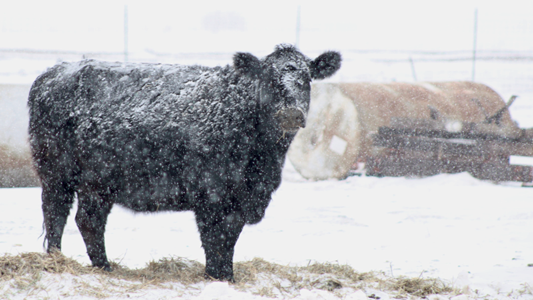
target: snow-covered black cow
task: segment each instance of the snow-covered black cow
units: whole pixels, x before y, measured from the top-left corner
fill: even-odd
[[[232,66],[215,67],[97,62],[92,60],[56,65],[37,78],[31,89],[28,102],[30,117],[29,132],[33,159],[42,184],[42,205],[48,252],[61,248],[63,230],[75,196],[78,200],[76,222],[85,242],[88,254],[94,266],[111,270],[105,251],[104,234],[108,214],[115,203],[138,212],[174,211],[193,210],[206,257],[206,276],[224,280],[233,280],[233,257],[235,244],[244,225],[258,223],[262,218],[274,192],[280,184],[282,167],[287,150],[298,129],[305,126],[310,99],[310,83],[312,79],[322,79],[332,75],[341,67],[341,55],[329,50],[312,61],[291,45],[278,45],[274,52],[261,60],[249,53],[235,53]]]

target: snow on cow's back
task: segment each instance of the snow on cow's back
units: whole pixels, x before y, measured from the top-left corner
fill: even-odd
[[[142,126],[146,128],[165,128],[174,127],[202,145],[221,138],[230,138],[236,133],[231,129],[244,126],[251,130],[253,113],[256,106],[255,102],[250,100],[253,86],[249,79],[236,76],[233,67],[211,67],[155,64],[130,64],[103,62],[87,60],[82,62],[61,64],[57,66],[61,75],[54,78],[56,82],[78,77],[77,83],[72,87],[77,90],[71,114],[75,116],[82,128],[100,124],[103,130],[115,131],[122,127]]]

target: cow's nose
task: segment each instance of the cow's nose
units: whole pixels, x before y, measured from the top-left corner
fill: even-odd
[[[305,127],[306,124],[305,115],[301,109],[297,108],[287,108],[279,111],[276,115],[277,118],[280,123],[281,128],[286,131],[294,131],[299,129]]]

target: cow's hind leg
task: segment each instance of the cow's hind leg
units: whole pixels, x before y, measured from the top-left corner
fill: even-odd
[[[196,211],[196,219],[206,257],[206,277],[234,282],[233,271],[233,262],[234,248],[238,238],[244,226],[244,219],[239,212],[227,214],[203,214]]]
[[[44,222],[44,227],[46,232],[45,241],[47,244],[47,252],[49,253],[53,251],[61,250],[61,242],[63,233],[74,198],[74,190],[64,183],[60,182],[52,183],[43,181],[42,196],[42,206]]]
[[[107,258],[105,246],[104,234],[108,216],[112,206],[112,202],[107,201],[94,192],[78,192],[78,210],[76,216],[76,222],[84,240],[88,254],[93,266],[96,267],[101,268],[107,271],[111,271],[111,268]]]

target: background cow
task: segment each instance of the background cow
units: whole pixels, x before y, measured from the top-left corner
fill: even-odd
[[[206,258],[206,275],[218,279],[233,280],[233,256],[235,243],[244,225],[259,222],[281,180],[281,172],[286,152],[298,128],[304,127],[310,100],[310,83],[312,79],[322,79],[332,75],[340,68],[341,56],[336,52],[325,52],[314,60],[309,59],[292,46],[280,45],[269,55],[261,60],[248,53],[235,53],[232,66],[210,68],[198,66],[108,63],[89,60],[75,63],[63,63],[52,68],[37,78],[31,89],[28,103],[30,111],[30,142],[37,171],[42,183],[42,205],[48,252],[61,248],[61,240],[65,224],[76,193],[78,200],[76,222],[85,242],[88,254],[94,266],[111,271],[105,250],[104,233],[108,214],[115,203],[139,212],[194,210]]]

